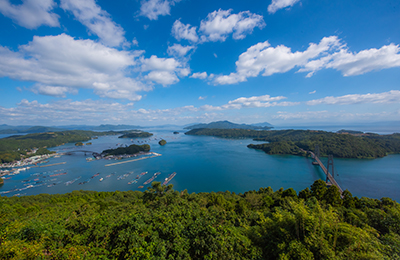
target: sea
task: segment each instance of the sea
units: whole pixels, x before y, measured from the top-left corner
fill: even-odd
[[[312,158],[287,155],[269,155],[261,151],[247,148],[248,144],[263,143],[248,139],[234,139],[205,136],[192,136],[183,134],[186,130],[174,128],[166,129],[149,128],[145,130],[155,134],[148,138],[123,139],[116,136],[105,136],[89,141],[93,144],[77,147],[73,144],[67,144],[49,149],[61,153],[75,151],[70,155],[64,155],[56,158],[52,158],[46,163],[22,171],[18,174],[10,176],[5,176],[4,184],[0,187],[0,196],[22,196],[27,195],[68,193],[77,190],[110,191],[146,190],[151,184],[144,185],[145,181],[152,177],[157,172],[162,172],[153,180],[162,182],[176,171],[176,176],[169,182],[178,191],[186,190],[190,193],[228,191],[239,193],[270,186],[274,190],[292,188],[298,192],[312,185],[315,180],[327,178],[318,166],[312,165]],[[376,159],[346,159],[334,158],[335,178],[343,189],[348,189],[354,196],[375,198],[389,197],[400,202],[400,155],[396,154]],[[101,153],[105,149],[124,147],[132,144],[150,144],[151,151],[162,155],[157,157],[141,156],[142,160],[135,160],[131,158],[119,160],[86,160],[93,157],[91,152]],[[160,139],[165,139],[167,143],[164,147],[158,144]],[[327,158],[320,158],[323,163],[327,164]],[[138,183],[130,183],[136,179]],[[180,134],[173,134],[176,130]]]

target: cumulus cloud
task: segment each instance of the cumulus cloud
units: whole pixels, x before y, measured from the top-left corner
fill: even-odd
[[[368,103],[400,103],[400,90],[392,90],[387,92],[367,94],[353,94],[336,97],[330,96],[321,99],[317,99],[313,100],[307,102],[307,105],[318,105],[322,104],[337,105],[359,104]]]
[[[160,16],[170,15],[170,11],[171,7],[175,5],[175,3],[179,2],[181,0],[143,0],[141,2],[140,15],[144,16],[150,19],[151,20],[157,20],[159,15]]]
[[[335,35],[330,37],[324,37],[319,44],[311,43],[305,52],[292,52],[291,49],[283,45],[275,47],[270,46],[269,41],[262,42],[252,46],[239,56],[239,59],[236,63],[236,72],[228,75],[219,76],[215,78],[215,84],[232,84],[245,81],[250,77],[257,77],[261,72],[263,76],[269,76],[276,73],[283,73],[288,71],[297,66],[303,66],[309,62],[309,60],[316,58],[330,50],[341,47],[339,40]]]
[[[205,105],[201,107],[202,110],[213,111],[232,109],[253,108],[264,108],[278,106],[291,106],[298,105],[298,102],[277,102],[287,97],[282,96],[272,97],[269,95],[262,95],[264,96],[242,97],[230,101],[226,104],[219,106]]]
[[[272,14],[279,10],[287,7],[291,7],[292,6],[298,2],[300,1],[298,0],[272,0],[271,4],[268,7],[268,11],[271,15]]]
[[[298,72],[309,72],[305,77],[310,77],[318,70],[330,68],[341,71],[344,76],[353,76],[389,68],[400,67],[400,49],[399,45],[389,44],[378,49],[374,48],[353,53],[348,50],[345,44],[340,41],[335,35],[329,37],[324,37],[318,44],[310,43],[308,49],[302,52],[300,51],[293,52],[290,48],[283,45],[272,47],[268,41],[261,42],[248,48],[246,52],[242,53],[236,63],[236,71],[227,75],[223,75],[217,76],[214,80],[214,84],[233,84],[245,81],[250,77],[257,77],[260,73],[264,76],[269,76],[278,73],[284,73],[298,66]]]
[[[195,48],[194,46],[183,46],[179,44],[174,44],[173,46],[169,46],[167,51],[170,56],[176,56],[181,57],[186,55],[187,53]]]
[[[339,51],[318,60],[312,61],[306,64],[304,68],[299,71],[304,72],[311,71],[307,76],[312,76],[314,72],[324,68],[332,68],[341,71],[344,76],[353,76],[363,74],[371,71],[375,71],[389,68],[398,67],[400,66],[400,49],[399,45],[390,44],[390,45],[383,46],[379,49],[373,48],[367,50],[363,50],[357,53],[353,53],[344,48]]]
[[[57,97],[66,97],[66,93],[68,93],[77,94],[77,90],[73,88],[67,87],[53,86],[39,85],[41,84],[34,86],[34,88],[32,88],[32,92],[39,94]]]
[[[171,32],[172,36],[173,36],[179,41],[183,39],[185,39],[193,42],[197,42],[198,40],[198,36],[196,31],[197,29],[197,27],[192,26],[189,24],[185,25],[181,22],[178,20],[176,20],[173,25]]]
[[[208,97],[206,96],[202,97],[204,96],[199,96],[198,100],[204,100]]]
[[[0,107],[0,117],[4,120],[11,123],[14,122],[17,124],[26,123],[30,123],[35,124],[40,121],[44,124],[74,124],[78,123],[87,124],[97,124],[100,122],[119,122],[126,118],[126,113],[133,108],[133,103],[123,104],[115,102],[110,102],[102,100],[93,100],[89,99],[80,101],[64,100],[60,100],[43,104],[35,100],[31,101],[24,99],[15,107],[9,108]]]
[[[175,73],[168,71],[152,71],[147,75],[146,74],[145,78],[151,81],[155,82],[164,86],[167,86],[179,82],[179,80]]]
[[[144,78],[148,80],[160,84],[164,86],[170,85],[179,82],[177,75],[184,77],[190,73],[190,69],[188,68],[182,63],[174,58],[159,58],[153,54],[149,59],[141,58],[141,70],[144,72],[151,71]]]
[[[29,29],[33,29],[37,28],[42,25],[53,27],[59,27],[59,16],[51,11],[58,5],[52,0],[22,0],[22,4],[18,5],[14,5],[9,2],[9,0],[0,0],[0,11],[3,15],[12,19],[16,23],[21,26]]]
[[[88,28],[90,32],[96,35],[100,38],[102,42],[109,46],[119,46],[124,43],[127,44],[126,40],[124,37],[125,32],[122,27],[113,22],[109,14],[98,6],[94,0],[87,0],[83,1],[77,0],[61,0],[61,7],[66,11],[72,12],[76,19]]]
[[[229,34],[233,33],[232,37],[235,39],[241,39],[245,38],[247,34],[251,34],[254,28],[257,27],[261,29],[266,25],[261,15],[254,14],[248,11],[244,11],[237,14],[231,14],[233,9],[226,10],[222,10],[220,9],[209,14],[205,19],[201,21],[199,31],[203,34],[201,38],[203,42],[206,41],[225,41]]]
[[[31,42],[26,45],[21,45],[18,52],[12,51],[5,47],[0,46],[0,77],[8,77],[19,80],[37,82],[41,87],[36,91],[39,93],[63,92],[59,87],[73,88],[77,89],[82,88],[93,89],[99,96],[113,98],[117,97],[132,100],[140,100],[141,96],[136,93],[140,91],[149,91],[153,87],[145,85],[140,82],[129,77],[127,73],[127,69],[136,65],[137,56],[141,54],[136,52],[122,51],[107,47],[91,40],[77,40],[65,34],[55,36],[45,36],[43,37],[35,36]],[[118,94],[124,91],[124,95]]]
[[[191,78],[206,79],[207,77],[207,73],[205,72],[201,72],[203,73],[194,73],[189,77]]]

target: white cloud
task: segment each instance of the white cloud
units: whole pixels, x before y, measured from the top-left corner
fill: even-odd
[[[10,4],[9,0],[0,0],[0,11],[3,15],[12,19],[16,23],[23,27],[30,29],[35,29],[42,25],[46,25],[52,27],[59,27],[59,16],[51,11],[58,5],[52,0],[22,0],[22,4],[18,5],[14,5]]]
[[[320,99],[312,100],[307,102],[307,105],[318,105],[322,104],[337,105],[359,104],[368,103],[400,103],[400,90],[392,90],[388,92],[365,94],[353,94],[336,97],[330,96]]]
[[[232,9],[226,10],[220,10],[207,14],[209,15],[202,21],[200,26],[199,31],[203,34],[201,38],[203,42],[206,41],[225,41],[229,34],[233,33],[233,39],[241,39],[245,38],[247,34],[251,34],[254,28],[257,27],[261,29],[266,25],[261,15],[254,14],[248,11],[244,11],[237,14],[231,14]]]
[[[193,42],[197,42],[198,40],[198,36],[196,31],[197,27],[191,26],[190,25],[190,24],[185,25],[178,20],[176,20],[173,25],[171,32],[172,36],[173,36],[179,41],[183,39],[185,39]]]
[[[179,2],[181,0],[142,0],[141,2],[140,15],[145,16],[151,20],[157,20],[159,15],[163,16],[168,15],[170,15],[170,11],[171,7],[175,5],[175,3]]]
[[[271,4],[268,7],[268,12],[272,14],[279,10],[287,7],[291,7],[292,6],[298,2],[300,1],[298,0],[272,0]]]
[[[102,100],[91,100],[91,99],[79,101],[65,100],[59,100],[54,102],[43,104],[35,100],[30,102],[24,98],[16,107],[10,108],[5,108],[0,106],[0,117],[7,122],[14,122],[18,124],[36,124],[40,122],[51,125],[58,124],[97,124],[100,122],[119,122],[126,117],[128,111],[130,111],[133,107],[133,103],[123,104],[115,102],[109,102]]]
[[[136,38],[135,37],[132,41],[133,46],[138,46],[139,44]]]
[[[121,26],[112,21],[109,14],[98,6],[94,0],[87,0],[83,1],[77,0],[61,0],[61,7],[66,11],[71,11],[79,22],[80,22],[84,25],[89,29],[91,33],[96,34],[100,38],[102,42],[109,46],[119,46],[122,44],[127,44],[126,40],[124,37],[125,33]]]
[[[141,68],[143,72],[151,71],[145,76],[145,79],[155,82],[164,86],[170,85],[179,82],[177,74],[183,77],[189,75],[190,71],[185,65],[174,58],[159,58],[153,54],[149,59],[141,58]]]
[[[332,116],[332,113],[327,112],[329,111],[323,110],[325,111],[315,111],[297,112],[293,113],[280,111],[272,118],[279,119],[288,120],[299,119],[306,120],[315,119],[319,119],[328,118]]]
[[[179,67],[181,66],[180,62],[173,58],[158,58],[157,56],[153,55],[148,59],[142,59],[142,71],[159,70],[170,71],[174,71]]]
[[[127,69],[136,65],[136,59],[140,52],[119,51],[105,46],[91,40],[77,40],[65,34],[56,36],[47,36],[41,37],[35,36],[31,42],[20,47],[18,52],[14,52],[4,47],[0,46],[0,77],[8,77],[19,80],[28,81],[32,81],[40,84],[42,93],[61,90],[53,87],[82,88],[93,89],[98,96],[116,98],[118,93],[124,92],[126,93],[117,97],[132,100],[140,100],[141,96],[136,93],[140,91],[148,91],[153,88],[144,84],[129,77],[127,73]]]
[[[169,46],[167,51],[170,56],[184,56],[191,50],[195,48],[194,46],[183,46],[179,44],[174,44],[173,46]]]
[[[316,90],[309,92],[309,94],[315,94],[316,92]]]
[[[168,71],[152,71],[147,75],[146,74],[145,78],[151,81],[153,81],[164,86],[170,85],[179,82],[179,80],[175,73]]]
[[[199,96],[198,100],[204,100],[208,97],[206,96],[202,97],[204,96]]]
[[[335,36],[331,36],[322,38],[319,44],[310,43],[308,49],[302,52],[298,51],[292,52],[290,48],[283,45],[272,47],[267,41],[259,43],[248,48],[246,52],[242,53],[236,63],[236,72],[225,75],[217,76],[214,80],[214,84],[233,84],[245,81],[250,77],[257,77],[261,72],[263,76],[269,76],[276,73],[284,73],[296,67],[300,67],[298,72],[309,72],[306,77],[310,77],[317,71],[324,68],[332,68],[341,71],[344,76],[351,76],[363,74],[371,71],[375,71],[389,68],[400,67],[400,49],[399,45],[390,44],[379,49],[374,48],[354,53],[349,52],[345,45]]]
[[[312,59],[316,58],[330,50],[342,47],[341,46],[339,40],[336,36],[325,37],[317,44],[311,43],[305,52],[292,52],[291,49],[283,45],[280,45],[276,47],[271,47],[268,41],[262,42],[252,46],[239,56],[239,59],[236,63],[236,72],[229,75],[217,76],[214,81],[215,84],[232,84],[245,81],[250,77],[257,77],[261,72],[263,76],[269,76],[276,73],[283,73],[288,71],[297,66],[303,66],[309,62]]]
[[[367,50],[363,50],[357,53],[351,53],[346,49],[342,49],[339,51],[312,63],[307,64],[304,69],[299,71],[311,71],[308,76],[310,76],[316,71],[322,68],[332,68],[341,71],[344,76],[351,76],[363,74],[371,71],[375,71],[389,68],[398,67],[400,66],[400,49],[399,45],[390,44],[390,45],[383,46],[379,49],[373,48]]]
[[[287,98],[282,96],[272,97],[269,95],[264,95],[262,96],[255,96],[247,98],[245,97],[241,97],[230,101],[226,104],[219,106],[204,105],[200,108],[203,110],[210,111],[214,111],[231,109],[254,108],[263,108],[279,106],[291,106],[298,105],[298,102],[277,102]]]
[[[66,93],[68,93],[77,94],[77,90],[73,88],[67,87],[53,86],[39,85],[41,84],[37,85],[32,89],[32,91],[37,94],[39,94],[57,97],[66,97]]]
[[[194,73],[189,77],[191,78],[206,79],[207,77],[207,73],[205,72],[201,72],[203,73]]]

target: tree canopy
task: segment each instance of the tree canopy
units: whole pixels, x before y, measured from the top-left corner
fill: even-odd
[[[238,194],[231,192],[191,193],[174,191],[172,185],[164,186],[159,182],[155,182],[144,192],[135,191],[119,192],[74,191],[67,194],[26,196],[22,197],[0,197],[0,259],[201,259],[397,259],[400,255],[400,205],[389,198],[375,199],[353,197],[350,192],[345,191],[344,199],[337,199],[337,192],[331,187],[327,188],[323,181],[317,181],[310,189],[305,189],[298,194],[292,189],[281,189],[274,191],[269,187]]]

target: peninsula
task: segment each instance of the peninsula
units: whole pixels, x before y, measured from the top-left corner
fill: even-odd
[[[140,131],[133,131],[128,133],[127,133],[120,136],[117,138],[143,138],[152,136],[153,134],[148,132]]]
[[[299,130],[280,130],[262,131],[238,129],[193,129],[184,134],[191,135],[205,135],[229,138],[253,138],[257,141],[264,141],[267,143],[259,144],[251,144],[247,147],[262,150],[269,154],[281,154],[306,155],[306,151],[314,151],[317,144],[320,150],[321,156],[327,156],[329,153],[338,158],[374,158],[383,157],[392,153],[400,153],[400,134],[397,133],[389,135],[381,135],[370,133],[361,135],[358,133],[349,135],[348,131],[341,133],[335,133],[323,131]]]

